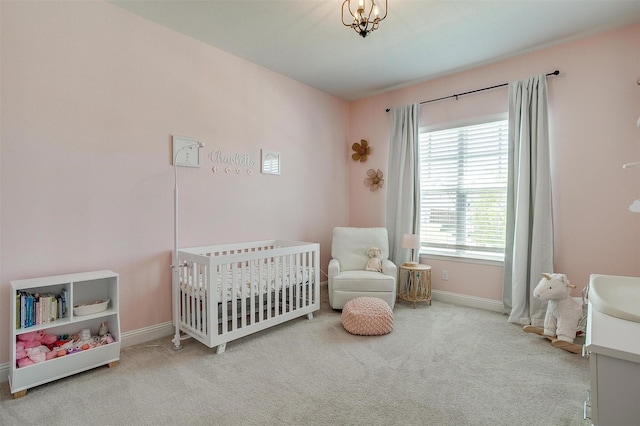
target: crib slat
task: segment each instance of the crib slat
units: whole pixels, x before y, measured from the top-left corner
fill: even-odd
[[[282,275],[281,271],[285,266],[285,256],[278,256],[274,258],[273,270],[274,268],[273,274],[269,276],[269,290],[273,293],[274,303],[274,315],[276,317],[282,313],[282,293],[279,286],[275,281]]]
[[[181,292],[180,303],[180,320],[181,324],[186,324],[186,306],[188,294],[187,292]],[[185,268],[179,268],[179,275],[181,279],[180,282],[184,282],[190,285],[189,278],[188,276],[185,276]]]
[[[191,296],[191,307],[190,314],[191,318],[190,325],[195,329],[199,331],[199,314],[200,308],[198,303],[201,297],[201,292],[197,292]],[[192,268],[196,276],[200,276],[199,264],[194,264]],[[201,284],[199,281],[199,285]]]
[[[248,316],[248,326],[252,326],[255,322],[255,317],[254,313],[255,307],[255,300],[256,290],[252,284],[249,290],[249,294],[248,299],[246,303],[251,311],[247,314]],[[247,260],[248,275],[248,279],[250,283],[254,283],[255,281],[254,266],[255,262],[251,260]]]
[[[302,253],[302,263],[301,278],[300,293],[299,297],[301,300],[301,306],[304,307],[308,306],[309,302],[307,298],[307,289],[311,284],[309,267],[309,259],[308,252]]]
[[[242,296],[239,302],[241,311],[241,327],[247,327],[246,318],[246,303],[248,292],[246,284],[248,282],[250,285],[249,292],[252,286],[251,281],[247,281],[247,274],[248,262],[243,262],[241,265],[240,274],[240,278],[241,292]]]
[[[307,257],[306,253],[302,253],[300,258],[301,262],[299,270],[299,275],[298,282],[296,288],[297,292],[296,297],[299,301],[299,307],[302,308],[306,307],[307,304],[305,300],[306,288],[309,285],[306,279],[307,265]]]
[[[187,301],[187,309],[186,311],[187,321],[186,321],[189,327],[194,328],[192,316],[194,311],[194,298],[196,297],[197,293],[191,292]]]
[[[206,336],[209,332],[210,325],[208,319],[208,313],[209,309],[208,304],[208,297],[204,296],[208,293],[202,293],[200,299],[200,310],[202,314],[200,331],[202,331]],[[203,277],[203,288],[206,288],[207,284],[209,281],[209,269],[208,265],[201,265]]]
[[[291,308],[291,304],[290,291],[292,283],[291,280],[291,275],[293,264],[293,255],[286,255],[286,266],[283,270],[282,275],[283,286],[282,290],[283,296],[283,309],[289,311]]]
[[[294,269],[294,282],[292,285],[293,289],[292,302],[295,305],[294,310],[299,310],[302,304],[301,301],[301,288],[304,284],[303,280],[303,276],[301,266],[303,262],[304,254],[296,254],[296,265]]]
[[[237,292],[239,291],[238,286],[239,277],[238,274],[237,264],[233,263],[231,267],[231,283],[232,287],[231,298],[231,331],[237,330]]]
[[[258,322],[266,320],[266,315],[264,311],[264,305],[266,302],[264,298],[264,292],[260,290],[258,298],[259,299],[258,316]],[[263,259],[258,259],[260,260],[256,260],[257,264],[258,274],[258,281],[261,286],[264,279]]]
[[[272,316],[272,293],[271,291],[267,291],[267,302],[266,319],[270,319]],[[267,283],[269,282],[270,278],[272,275],[272,263],[270,259],[266,259],[266,276],[265,278]]]
[[[208,302],[210,315],[209,316],[209,326],[207,334],[211,340],[214,335],[216,336],[219,334],[218,319],[221,314],[220,309],[220,303],[221,297],[218,296],[217,285],[220,279],[218,266],[212,264],[214,258],[210,258],[208,267],[210,276],[207,282],[208,294]]]
[[[193,302],[194,292],[190,292],[188,295],[186,306],[186,313],[185,311],[186,319],[186,323],[188,327],[193,328],[192,320],[191,318],[193,306]],[[193,272],[189,270],[188,266],[185,266],[185,269],[187,269],[187,275],[188,273]],[[196,292],[198,283],[194,281],[194,285],[196,288]],[[197,276],[191,276],[192,279],[197,280]]]
[[[284,314],[285,305],[286,301],[284,296],[286,296],[286,292],[281,282],[275,283],[283,274],[286,269],[286,256],[278,256],[278,266],[275,273],[273,277],[275,294],[277,295],[278,301],[276,308],[279,312],[279,314]]]
[[[298,289],[302,285],[300,272],[301,258],[301,254],[296,254],[292,256],[294,256],[295,260],[295,264],[292,272],[291,283],[291,301],[292,309],[296,310],[300,309],[300,302],[299,297],[300,293]]]
[[[197,310],[198,314],[198,329],[203,332],[205,331],[205,326],[206,306],[205,308],[206,300],[205,293],[200,293],[198,299],[198,306]],[[199,264],[199,270],[203,278],[203,286],[206,286],[207,281],[206,280],[207,275],[206,270],[206,265],[203,264]]]
[[[221,324],[221,334],[226,334],[228,331],[228,313],[227,304],[228,300],[227,293],[228,278],[227,274],[229,265],[225,264],[219,266],[220,270],[221,288]]]

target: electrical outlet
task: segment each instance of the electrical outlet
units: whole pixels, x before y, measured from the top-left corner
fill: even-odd
[[[441,277],[443,281],[448,281],[449,277],[448,275],[448,271],[447,270],[443,270],[441,276]]]

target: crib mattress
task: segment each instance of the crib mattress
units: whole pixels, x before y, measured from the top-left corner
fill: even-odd
[[[315,279],[314,268],[310,266],[293,266],[280,264],[276,266],[263,265],[245,266],[241,268],[222,268],[224,272],[218,273],[216,301],[221,301],[223,288],[226,293],[226,300],[232,300],[234,296],[234,278],[236,282],[235,299],[249,298],[253,294],[265,293],[273,291],[280,291],[294,285],[299,285],[308,283],[313,284]],[[203,274],[196,275],[180,276],[180,285],[181,291],[199,298],[206,298],[208,289]]]

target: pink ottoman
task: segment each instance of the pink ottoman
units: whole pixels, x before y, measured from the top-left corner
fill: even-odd
[[[351,334],[368,336],[375,335],[382,335],[390,333],[393,329],[393,314],[391,309],[387,303],[381,299],[373,297],[359,297],[349,301],[344,305],[341,318],[343,327]]]

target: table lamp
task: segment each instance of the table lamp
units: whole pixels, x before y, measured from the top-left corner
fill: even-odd
[[[414,261],[414,256],[415,250],[420,248],[420,240],[418,234],[404,234],[402,242],[402,248],[409,249],[411,250],[411,254],[410,261],[403,264],[403,266],[417,266],[418,262]]]

